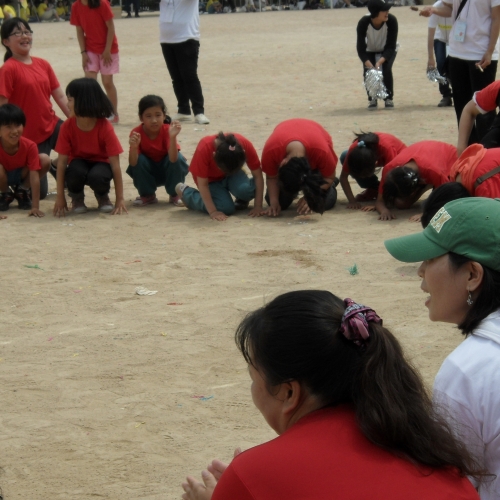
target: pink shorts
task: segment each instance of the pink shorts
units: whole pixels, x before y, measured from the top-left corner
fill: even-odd
[[[112,61],[111,65],[105,66],[101,55],[91,52],[86,52],[89,59],[86,69],[86,71],[90,72],[101,73],[101,75],[111,75],[119,73],[119,53],[111,54]]]

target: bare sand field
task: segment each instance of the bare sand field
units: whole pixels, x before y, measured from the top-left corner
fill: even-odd
[[[199,473],[213,457],[229,461],[234,447],[248,448],[275,436],[251,402],[247,369],[233,342],[234,329],[244,314],[284,291],[318,287],[372,306],[396,334],[430,386],[443,358],[462,340],[454,327],[429,322],[414,264],[402,265],[387,254],[382,240],[420,230],[420,225],[407,221],[419,208],[399,213],[396,221],[380,222],[375,214],[347,210],[343,193],[333,211],[301,220],[292,209],[276,219],[251,219],[241,211],[224,223],[212,222],[208,216],[168,205],[165,191],[159,189],[160,204],[138,209],[130,205],[137,194],[129,176],[123,175],[129,215],[111,216],[93,211],[60,219],[52,217],[53,193],[40,203],[47,216],[38,221],[13,207],[0,223],[2,284],[0,343],[0,485],[6,500],[113,499],[169,500],[181,497],[180,483],[188,473]],[[337,154],[348,147],[355,131],[383,131],[395,134],[408,144],[428,138],[456,142],[456,124],[453,108],[437,108],[440,97],[437,87],[425,78],[427,22],[407,8],[394,8],[399,24],[401,46],[395,64],[395,110],[367,112],[359,59],[355,51],[356,23],[366,11],[357,9],[201,16],[202,41],[199,71],[211,125],[184,124],[179,140],[189,162],[199,138],[222,130],[239,132],[249,138],[260,152],[273,127],[285,118],[304,117],[318,121],[331,133]],[[121,123],[115,128],[124,148],[128,150],[128,133],[138,124],[137,101],[148,92],[162,95],[173,113],[176,105],[158,40],[158,16],[116,20],[121,58],[121,73],[116,77]],[[63,88],[71,79],[82,76],[75,29],[67,23],[34,25],[34,54],[51,62]],[[151,297],[134,294],[138,285],[159,292]],[[360,273],[352,277],[346,268],[356,263]],[[120,157],[123,173],[127,165],[127,153]]]

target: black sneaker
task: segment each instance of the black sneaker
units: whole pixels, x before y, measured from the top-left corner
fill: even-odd
[[[14,196],[18,202],[18,208],[24,210],[31,210],[32,206],[30,191],[25,189],[19,188],[15,191]]]
[[[235,203],[234,201],[236,211],[237,210],[243,210],[247,209],[249,205],[249,201],[244,201],[239,199],[235,199]]]
[[[7,211],[9,208],[10,203],[13,201],[14,197],[13,193],[9,190],[8,192],[0,193],[0,211]]]
[[[393,109],[394,107],[394,103],[392,99],[386,99],[385,102],[385,109]]]
[[[453,106],[453,102],[451,97],[443,97],[437,106],[438,107],[448,107]]]
[[[374,100],[369,101],[368,110],[373,110],[377,109],[377,99],[372,99]]]

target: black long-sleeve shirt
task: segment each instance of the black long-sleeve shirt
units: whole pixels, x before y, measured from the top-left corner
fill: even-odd
[[[357,49],[358,55],[363,63],[368,60],[368,52],[380,52],[386,61],[393,57],[396,50],[398,27],[397,19],[394,15],[390,14],[388,16],[388,21],[383,23],[379,30],[375,29],[371,23],[371,18],[369,15],[365,16],[358,22],[357,31]],[[380,38],[381,35],[386,40],[382,40],[383,47],[380,47],[376,50],[369,50],[373,47],[368,47],[367,39]]]

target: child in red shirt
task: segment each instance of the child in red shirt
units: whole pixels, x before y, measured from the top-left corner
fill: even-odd
[[[119,121],[117,106],[117,91],[113,81],[113,75],[119,73],[119,52],[113,19],[113,14],[108,0],[77,0],[73,3],[71,11],[70,24],[76,26],[77,37],[82,57],[82,66],[86,77],[96,79],[99,72],[107,94],[113,106],[113,115],[109,120],[116,125]]]
[[[5,104],[0,107],[0,211],[7,211],[14,198],[18,200],[18,208],[30,211],[29,216],[43,217],[44,213],[39,209],[40,191],[40,178],[46,174],[50,165],[50,161],[47,155],[39,155],[44,157],[42,167],[36,144],[32,141],[21,136],[27,119],[19,107],[12,104]],[[14,187],[13,193],[8,187]]]
[[[247,208],[250,200],[255,198],[254,207],[248,215],[252,217],[261,216],[264,185],[263,177],[259,159],[254,147],[250,141],[239,134],[219,132],[218,135],[205,137],[199,142],[191,162],[189,170],[199,190],[192,188],[180,183],[176,187],[176,191],[184,203],[189,209],[201,211],[208,214],[213,220],[224,221],[237,210]],[[246,162],[251,172],[253,178],[248,178],[247,174],[241,169]],[[235,202],[231,195],[235,197]]]
[[[184,206],[174,187],[179,183],[183,183],[187,174],[189,167],[185,159],[180,153],[176,138],[182,129],[179,121],[172,122],[167,114],[165,103],[161,97],[154,95],[148,95],[139,100],[139,117],[142,124],[132,130],[129,140],[129,166],[126,173],[132,178],[140,196],[132,203],[136,206],[144,206],[157,203],[156,188],[163,185],[170,196],[169,202],[177,206]]]
[[[301,215],[312,211],[321,213],[334,207],[337,199],[335,172],[338,159],[333,149],[332,139],[326,130],[319,124],[313,121],[304,119],[291,119],[278,124],[264,146],[262,154],[262,169],[266,176],[267,189],[266,200],[269,206],[265,213],[269,216],[278,216],[281,211],[289,207],[300,191],[304,194],[297,202],[297,211]]]
[[[393,160],[406,146],[402,141],[390,134],[377,132],[375,133],[365,133],[355,134],[356,138],[348,149],[341,154],[340,161],[342,165],[342,171],[340,177],[340,183],[348,200],[347,209],[359,209],[363,206],[358,202],[376,200],[379,186],[379,181],[375,172],[376,168],[382,168],[386,164]],[[355,179],[359,186],[366,190],[354,197],[348,178],[350,174]]]
[[[87,211],[84,199],[84,186],[88,184],[94,192],[100,211],[115,214],[126,212],[123,194],[123,184],[119,161],[119,155],[123,150],[110,123],[107,119],[112,113],[112,105],[95,79],[84,78],[71,81],[66,89],[71,116],[62,124],[56,148],[59,154],[57,170],[57,198],[53,211],[55,216],[63,216],[68,209],[64,193],[64,185],[66,181],[69,195],[72,199],[72,212],[83,213]],[[116,200],[114,208],[109,198],[110,183],[113,178],[115,186]]]

